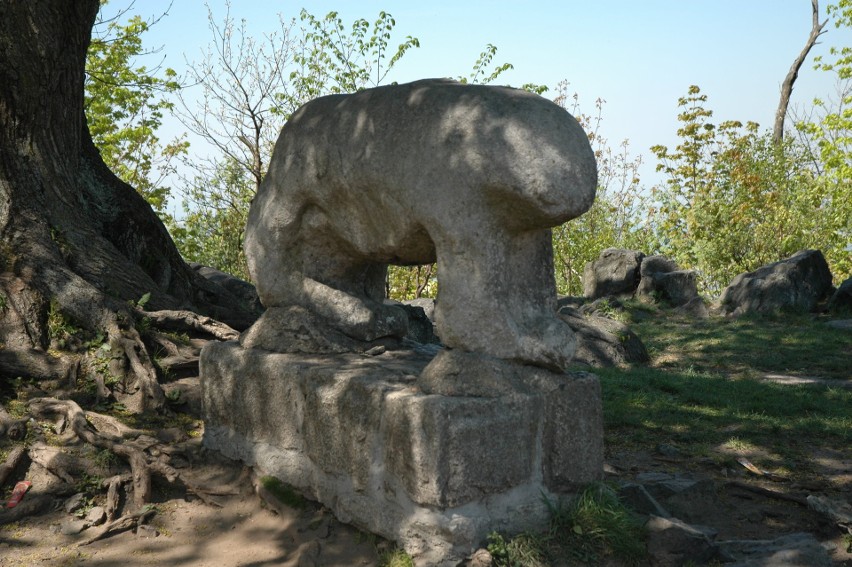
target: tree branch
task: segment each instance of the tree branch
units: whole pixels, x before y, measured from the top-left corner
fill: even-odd
[[[805,46],[793,63],[781,86],[781,95],[778,108],[776,112],[773,134],[773,140],[776,144],[780,144],[783,140],[785,120],[794,83],[798,77],[798,73],[806,58],[809,52],[816,43],[819,36],[825,33],[824,28],[828,20],[819,23],[819,9],[818,0],[812,0],[812,27],[807,41]]]

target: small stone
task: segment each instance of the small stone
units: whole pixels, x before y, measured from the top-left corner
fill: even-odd
[[[83,506],[86,495],[83,493],[77,493],[72,496],[65,501],[64,506],[64,510],[69,514],[74,512],[79,509]]]
[[[76,535],[78,534],[88,527],[88,523],[82,519],[66,519],[60,525],[60,533],[67,536]]]
[[[95,506],[90,510],[85,517],[85,521],[91,526],[99,525],[105,521],[106,517],[106,513],[103,507],[99,506]]]
[[[656,446],[656,450],[660,455],[668,457],[678,457],[682,455],[681,450],[674,446],[669,444],[661,443]]]
[[[493,559],[489,551],[485,549],[478,549],[472,556],[468,564],[468,567],[491,567],[493,564]]]
[[[156,435],[159,440],[165,443],[175,443],[181,441],[186,437],[184,433],[181,429],[176,427],[161,429],[156,432]]]
[[[152,526],[147,524],[145,525],[138,525],[136,532],[137,537],[150,538],[154,538],[159,536],[160,534],[158,530]]]
[[[383,345],[378,345],[367,350],[364,354],[368,356],[377,356],[382,354],[386,352],[386,347]]]

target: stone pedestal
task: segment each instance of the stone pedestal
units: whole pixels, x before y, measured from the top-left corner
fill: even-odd
[[[316,355],[274,353],[229,342],[209,344],[202,353],[201,366],[205,427],[205,445],[277,477],[330,508],[339,519],[400,543],[419,565],[454,565],[481,545],[491,530],[514,532],[546,527],[548,513],[542,495],[553,502],[602,476],[603,448],[599,379],[588,373],[561,374],[459,351],[395,350],[373,357],[356,354]]]

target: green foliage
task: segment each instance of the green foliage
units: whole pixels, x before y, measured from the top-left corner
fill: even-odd
[[[535,534],[523,533],[508,539],[497,532],[492,532],[488,537],[487,549],[492,557],[494,567],[548,567],[549,563],[544,549],[546,537],[542,534]]]
[[[580,217],[553,229],[554,265],[558,292],[567,295],[583,295],[582,276],[585,264],[596,259],[602,250],[609,247],[647,249],[648,231],[642,224],[641,215],[646,204],[639,183],[638,171],[642,157],[631,155],[628,140],[624,141],[614,149],[600,133],[604,100],[598,99],[595,104],[597,112],[592,116],[581,111],[578,94],[568,95],[568,82],[562,81],[557,87],[557,95],[553,100],[574,115],[587,133],[598,163],[598,187],[595,201],[590,209]]]
[[[663,145],[651,148],[658,160],[657,170],[666,174],[665,184],[652,189],[656,206],[651,212],[654,236],[651,248],[676,260],[681,267],[698,270],[704,291],[718,293],[735,275],[787,257],[804,248],[818,248],[825,252],[838,246],[838,233],[849,220],[837,212],[847,206],[838,202],[810,165],[807,151],[801,144],[790,140],[776,145],[768,132],[760,132],[757,124],[731,121],[716,125],[711,122],[713,112],[706,107],[707,96],[696,86],[691,86],[687,95],[679,100],[680,142],[673,151]],[[836,275],[844,273],[842,264],[833,266]]]
[[[390,71],[409,50],[420,46],[419,39],[409,36],[394,49],[389,45],[396,22],[391,14],[381,10],[372,26],[367,19],[357,19],[347,28],[337,12],[329,12],[322,20],[302,9],[299,19],[306,25],[294,54],[294,60],[297,66],[290,74],[292,89],[280,95],[293,109],[314,98],[328,94],[347,93],[382,84]]]
[[[157,135],[164,113],[174,107],[166,95],[180,88],[174,71],[168,68],[162,71],[162,77],[157,76],[160,70],[135,65],[135,59],[150,53],[143,46],[143,36],[153,23],[134,15],[123,24],[115,19],[106,22],[99,13],[86,59],[85,108],[89,129],[105,163],[124,181],[137,189],[159,214],[163,215],[170,190],[162,184],[164,177],[171,171],[174,158],[186,151],[188,143],[178,140],[163,146]]]
[[[557,560],[563,561],[569,558],[587,564],[599,564],[607,558],[614,559],[621,564],[634,564],[640,562],[646,555],[642,526],[621,502],[611,488],[601,483],[595,483],[588,486],[576,497],[567,504],[545,501],[550,513],[550,525],[545,533],[523,533],[509,539],[496,532],[489,534],[487,548],[496,567],[545,567]]]
[[[551,513],[551,530],[558,542],[560,550],[581,561],[597,564],[606,556],[611,556],[628,563],[636,563],[643,559],[646,554],[643,529],[640,523],[620,501],[614,491],[608,486],[602,483],[594,483],[587,487],[566,508],[549,502]]]
[[[437,264],[417,266],[389,266],[386,282],[386,295],[390,298],[401,301],[425,297],[433,298],[437,296],[438,285],[437,278]]]
[[[377,567],[414,567],[414,560],[405,551],[396,547],[392,547],[391,549],[384,550],[379,553]]]
[[[852,46],[830,47],[831,62],[821,57],[816,57],[816,68],[836,75],[838,88],[835,99],[815,99],[813,113],[808,119],[801,120],[795,125],[813,155],[815,170],[819,173],[817,194],[825,201],[822,211],[826,218],[820,226],[820,236],[827,243],[822,249],[839,282],[852,274],[852,201],[849,197],[852,192]],[[834,18],[835,27],[852,28],[852,0],[842,0],[836,4],[828,6],[827,11]]]
[[[52,299],[49,304],[47,325],[48,333],[48,337],[57,344],[61,348],[65,348],[72,337],[80,332],[80,328],[76,327],[70,319],[62,313],[58,300]]]
[[[246,170],[236,160],[227,158],[224,162],[219,163],[211,177],[196,177],[191,187],[186,191],[185,217],[171,229],[174,240],[186,260],[200,263],[247,280],[249,276],[243,247],[244,235],[250,204],[255,192],[255,187]]]
[[[194,111],[184,102],[183,123],[218,150],[208,161],[188,164],[198,173],[183,187],[185,217],[169,226],[183,257],[249,280],[243,249],[244,233],[249,207],[268,165],[274,142],[282,125],[294,110],[314,97],[335,93],[351,92],[380,83],[409,49],[420,46],[418,40],[409,36],[395,50],[390,43],[396,22],[388,12],[381,12],[373,24],[360,18],[347,27],[335,11],[319,19],[303,9],[300,19],[304,26],[296,36],[293,23],[282,22],[282,30],[260,42],[247,35],[244,22],[238,26],[228,16],[220,26],[210,13],[210,28],[215,38],[204,60],[191,66],[190,77],[203,89],[202,104]]]

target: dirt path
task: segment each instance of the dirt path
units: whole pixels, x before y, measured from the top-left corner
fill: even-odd
[[[315,565],[340,566],[368,566],[377,564],[376,540],[338,522],[324,509],[309,502],[301,511],[280,506],[280,513],[273,512],[255,493],[249,474],[241,465],[208,455],[203,462],[195,464],[187,476],[210,491],[227,495],[208,497],[222,507],[210,505],[191,495],[179,494],[179,490],[166,486],[157,486],[156,513],[147,528],[120,533],[88,545],[77,546],[99,529],[95,526],[72,536],[60,533],[62,525],[74,517],[61,510],[34,517],[0,528],[0,565],[14,567],[41,565],[47,567],[72,566],[123,567],[141,565],[203,567],[239,567],[258,566],[307,567]]]

